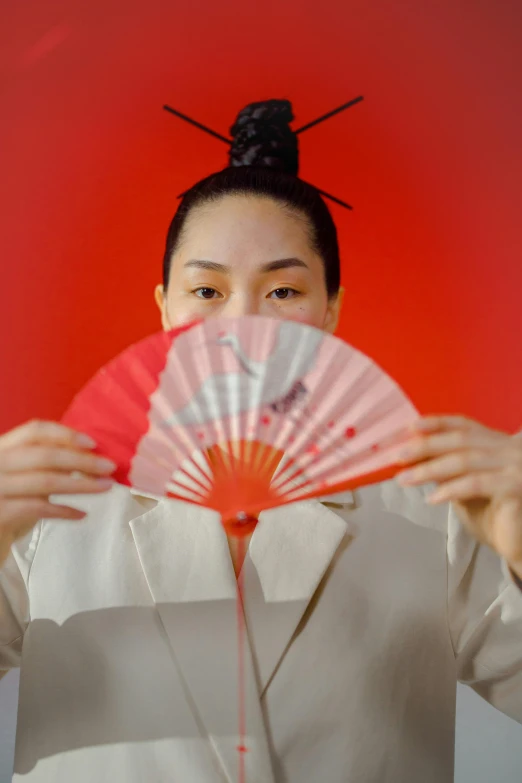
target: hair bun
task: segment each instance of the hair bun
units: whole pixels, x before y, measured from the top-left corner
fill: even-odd
[[[243,166],[266,167],[283,171],[296,176],[298,172],[298,137],[288,124],[294,119],[290,101],[275,99],[251,104],[241,110],[230,131],[233,138],[230,153],[230,166],[235,167]]]

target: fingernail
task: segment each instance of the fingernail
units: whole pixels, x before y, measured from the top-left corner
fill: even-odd
[[[413,428],[417,431],[426,432],[434,429],[436,425],[433,421],[425,420],[421,419],[414,423]]]
[[[102,488],[108,489],[112,487],[115,483],[113,479],[107,478],[97,478],[96,481],[98,485]]]
[[[117,464],[109,459],[104,458],[100,458],[96,460],[96,464],[97,468],[104,472],[113,472],[117,468]]]
[[[89,436],[85,434],[78,434],[76,438],[77,443],[82,447],[89,449],[93,449],[97,447],[96,441]]]
[[[414,471],[404,471],[397,476],[397,480],[399,484],[405,484],[413,480],[414,478]]]

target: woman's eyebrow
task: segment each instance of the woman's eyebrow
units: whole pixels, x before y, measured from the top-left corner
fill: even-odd
[[[205,260],[191,259],[184,264],[184,268],[194,268],[208,270],[226,274],[230,274],[230,268],[222,264],[215,262]]]
[[[274,271],[291,268],[302,268],[309,269],[308,265],[303,261],[296,257],[290,257],[272,261],[261,265],[258,270],[262,273],[270,273]],[[212,261],[200,259],[190,259],[184,265],[185,268],[194,268],[226,274],[230,274],[231,268],[223,264]]]
[[[308,265],[303,261],[296,257],[286,258],[272,261],[262,265],[259,270],[263,273],[268,273],[279,270],[297,267],[308,269]]]

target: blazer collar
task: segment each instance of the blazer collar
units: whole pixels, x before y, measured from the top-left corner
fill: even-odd
[[[132,490],[130,494],[158,501],[154,508],[129,522],[149,587],[157,602],[185,602],[236,598],[237,586],[225,533],[216,512],[191,504],[153,496]],[[357,507],[356,497],[351,491],[322,499],[294,503],[263,512],[251,540],[244,567],[244,578],[255,572],[264,600],[269,603],[310,600],[335,553],[340,541],[347,532],[357,533],[346,512]]]

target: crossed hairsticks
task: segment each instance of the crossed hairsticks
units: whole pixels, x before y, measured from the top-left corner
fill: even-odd
[[[232,139],[217,132],[168,105],[164,105],[163,109],[226,144],[230,147],[234,143]],[[359,96],[293,131],[296,137],[300,134],[340,113],[345,110],[357,104],[363,100],[363,96]],[[315,189],[323,196],[343,207],[350,210],[353,208],[350,205],[337,197],[318,188]]]

